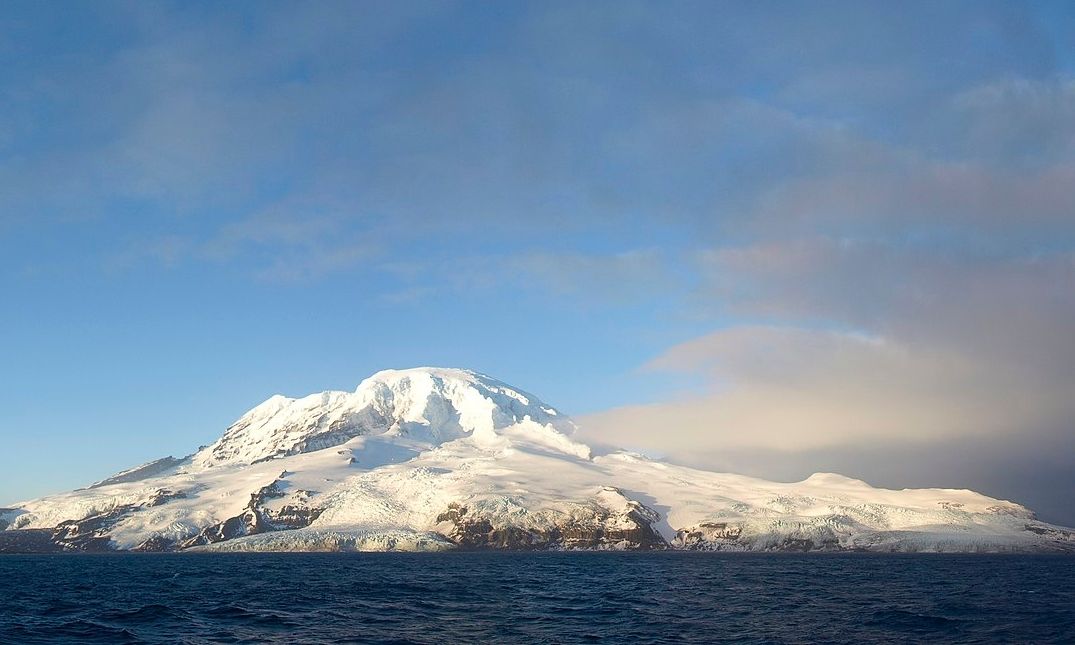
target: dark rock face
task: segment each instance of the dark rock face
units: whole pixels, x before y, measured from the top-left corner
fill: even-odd
[[[742,533],[742,527],[721,522],[719,523],[701,523],[696,526],[678,530],[673,541],[674,547],[692,550],[707,550],[712,549],[714,545],[736,545]]]
[[[258,520],[255,524],[258,532],[269,530],[288,530],[306,527],[319,517],[323,509],[305,506],[298,504],[287,504],[275,511],[265,508],[265,504],[268,500],[286,497],[287,493],[283,492],[285,472],[271,484],[260,489],[251,495],[251,500],[247,508],[258,515]],[[298,490],[291,494],[297,500],[304,500],[309,498],[310,492],[302,490]]]
[[[319,517],[323,509],[294,505],[284,505],[280,510],[275,512],[264,510],[262,512],[263,516],[273,528],[271,530],[291,530],[305,527],[309,525]]]
[[[179,542],[162,536],[154,536],[135,546],[132,550],[142,552],[158,552],[171,551],[228,540],[238,537],[271,531],[296,529],[307,526],[319,517],[323,509],[306,506],[301,503],[311,495],[301,490],[290,493],[294,503],[285,504],[278,511],[265,508],[268,501],[286,496],[285,472],[271,484],[253,492],[247,506],[239,515],[205,528],[193,537]],[[187,496],[185,492],[158,488],[144,501],[138,504],[117,506],[103,513],[82,519],[65,521],[52,528],[7,530],[0,529],[0,552],[41,553],[68,551],[97,552],[114,550],[109,534],[112,527],[127,514],[140,509],[155,507]]]
[[[166,489],[158,489],[146,502],[141,505],[144,507],[153,507],[161,505],[175,499],[182,499],[188,497],[184,491],[173,491]]]
[[[789,538],[784,539],[777,550],[792,552],[806,552],[816,550],[820,548],[813,540],[805,538]]]
[[[533,549],[548,548],[551,542],[559,537],[509,526],[496,529],[486,518],[468,516],[468,508],[452,502],[446,511],[438,516],[437,522],[451,521],[455,528],[447,536],[450,540],[466,548]]]
[[[9,553],[29,554],[50,553],[58,552],[62,549],[52,541],[53,529],[23,529],[21,530],[10,530],[0,531],[0,554]]]
[[[250,501],[242,513],[204,529],[197,535],[178,544],[179,549],[210,544],[245,536],[272,531],[297,529],[307,526],[319,517],[323,509],[303,506],[295,504],[288,504],[275,511],[265,508],[266,501],[283,497],[287,495],[284,491],[286,471],[274,482],[252,493]],[[302,499],[308,496],[307,491],[296,491],[293,495],[297,498]]]
[[[259,489],[251,494],[251,498],[248,507],[252,509],[262,506],[269,500],[283,497],[285,494],[283,491],[283,479],[286,475],[286,471],[270,484]]]
[[[177,546],[175,541],[159,535],[150,538],[130,550],[137,552],[167,552],[176,550]]]
[[[495,525],[487,518],[476,515],[465,506],[453,502],[437,519],[438,522],[451,522],[454,526],[445,536],[463,548],[474,549],[531,550],[566,549],[612,549],[645,550],[667,548],[667,543],[652,526],[658,515],[642,504],[630,502],[631,509],[621,515],[601,508],[594,508],[592,516],[569,519],[563,523],[545,528],[534,528],[511,525]]]
[[[130,504],[117,506],[105,512],[77,520],[63,521],[53,528],[41,529],[17,529],[0,531],[0,552],[33,552],[37,553],[65,551],[101,552],[113,550],[109,533],[112,527],[127,514],[138,509],[159,506],[171,500],[186,497],[184,492],[165,489],[158,489],[145,501],[139,504]],[[158,549],[140,548],[153,541],[148,540],[136,550],[168,550],[165,548]]]
[[[63,551],[76,551],[99,552],[112,550],[111,539],[108,533],[110,528],[126,514],[139,506],[123,505],[114,508],[110,511],[75,521],[64,521],[57,525],[53,530],[51,540]]]
[[[672,544],[677,549],[700,551],[775,551],[790,552],[835,551],[847,550],[840,543],[838,529],[844,520],[839,516],[832,516],[819,523],[800,523],[781,528],[771,533],[754,533],[746,536],[743,525],[735,522],[705,522],[678,530]]]
[[[1075,532],[1037,523],[1028,523],[1024,525],[1026,531],[1045,537],[1051,541],[1056,551],[1070,553],[1075,553]]]
[[[257,511],[248,509],[239,515],[205,528],[196,536],[180,543],[179,548],[186,548],[219,542],[239,537],[263,532],[267,530],[266,524],[262,521],[261,516]]]

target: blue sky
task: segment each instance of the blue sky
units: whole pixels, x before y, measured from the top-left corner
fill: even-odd
[[[0,346],[2,350],[0,502],[79,486],[138,462],[207,444],[245,410],[270,395],[350,388],[377,369],[428,364],[472,367],[517,385],[578,416],[591,439],[628,445],[690,463],[788,479],[833,469],[885,485],[960,485],[1019,500],[1071,525],[1072,474],[1075,307],[1075,11],[1069,3],[402,3],[24,3],[9,5],[0,23]]]

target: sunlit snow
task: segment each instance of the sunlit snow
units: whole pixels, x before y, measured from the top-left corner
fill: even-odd
[[[508,527],[523,534],[548,535],[582,526],[613,536],[647,522],[665,546],[673,548],[751,550],[802,548],[937,551],[1067,550],[1075,545],[1070,531],[1036,521],[1025,507],[962,489],[884,490],[835,474],[819,473],[797,483],[781,483],[678,466],[622,451],[598,455],[574,437],[574,423],[536,397],[478,373],[458,369],[419,368],[381,372],[363,381],[354,392],[327,392],[296,399],[275,395],[242,416],[216,442],[183,459],[155,462],[120,474],[93,487],[18,504],[0,516],[13,529],[46,528],[99,516],[111,518],[103,530],[114,549],[143,548],[154,539],[180,545],[208,528],[244,514],[258,491],[268,491],[258,502],[260,511],[275,518],[316,511],[302,528],[266,530],[193,547],[232,550],[438,550],[454,548],[452,509],[463,509],[496,531]],[[633,548],[629,540],[601,547]]]

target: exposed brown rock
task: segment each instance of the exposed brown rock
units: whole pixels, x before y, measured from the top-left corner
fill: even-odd
[[[477,515],[464,505],[453,503],[437,517],[438,523],[449,522],[454,526],[445,536],[462,547],[472,549],[536,550],[565,549],[613,549],[644,550],[664,548],[668,545],[652,526],[658,515],[638,502],[629,501],[629,510],[624,513],[616,513],[595,505],[584,505],[590,512],[575,516],[565,516],[563,523],[538,528],[508,524],[496,525],[488,518]]]

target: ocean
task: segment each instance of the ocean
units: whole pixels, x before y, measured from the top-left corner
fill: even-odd
[[[0,555],[0,643],[723,643],[988,643],[1075,643],[1075,557],[954,555],[623,553],[469,553],[427,554],[188,554]]]

